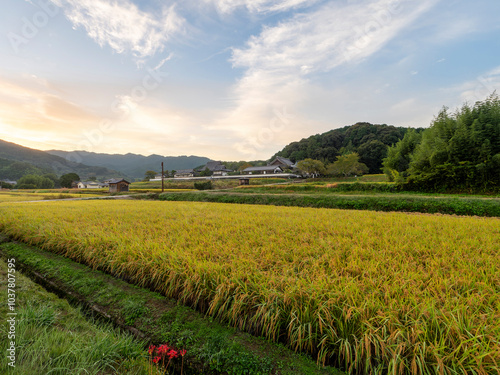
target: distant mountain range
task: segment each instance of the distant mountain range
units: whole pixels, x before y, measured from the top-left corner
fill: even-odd
[[[128,176],[134,178],[144,178],[145,172],[149,170],[155,171],[161,173],[161,163],[164,162],[164,170],[173,170],[190,169],[204,165],[212,159],[196,156],[163,156],[154,154],[149,156],[128,153],[124,155],[118,154],[108,154],[83,151],[69,151],[50,150],[46,153],[71,160],[78,161],[84,164],[113,169],[121,172],[124,176]]]
[[[164,170],[177,170],[194,168],[205,164],[212,159],[204,157],[192,156],[165,157],[158,155],[143,156],[129,153],[125,155],[96,153],[83,151],[61,151],[57,150],[43,151],[30,148],[6,141],[0,139],[0,180],[8,179],[14,181],[27,174],[35,174],[40,175],[52,172],[58,176],[72,172],[77,173],[83,181],[93,176],[100,180],[109,178],[122,177],[132,179],[143,179],[147,170],[161,172],[161,162],[164,162]]]
[[[47,173],[53,173],[59,176],[64,174],[73,172],[78,174],[83,180],[94,176],[98,179],[118,177],[122,177],[120,172],[101,166],[91,166],[67,160],[59,156],[53,155],[46,152],[26,147],[13,143],[2,140],[0,140],[0,179],[9,179],[14,181],[27,174],[35,174],[39,175]]]

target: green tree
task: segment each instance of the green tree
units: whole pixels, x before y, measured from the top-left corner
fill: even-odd
[[[54,183],[50,178],[34,175],[26,175],[19,179],[16,186],[19,189],[40,189],[38,188],[49,189],[54,188]]]
[[[415,149],[421,141],[421,134],[414,129],[409,129],[406,133],[402,140],[401,140],[387,150],[387,157],[383,160],[384,172],[388,177],[389,181],[395,181],[393,180],[404,181],[405,176],[407,178],[407,171],[409,167],[411,159],[411,156]]]
[[[55,188],[60,186],[60,181],[56,174],[54,173],[45,173],[47,174],[43,174],[42,177],[50,179],[53,183]]]
[[[321,174],[324,174],[326,170],[324,164],[320,160],[316,160],[308,158],[297,163],[297,168],[301,171],[314,177],[316,177]]]
[[[240,167],[239,165],[238,171],[242,172],[245,169],[253,166],[252,164],[248,162],[244,162]]]
[[[452,190],[481,191],[500,190],[500,175],[496,161],[496,155],[500,153],[500,100],[497,94],[493,94],[485,100],[476,102],[473,106],[466,104],[454,113],[450,113],[447,108],[443,108],[432,122],[431,127],[423,132],[421,142],[414,150],[408,170],[408,187],[423,190]]]
[[[60,186],[66,188],[71,188],[72,182],[75,182],[80,181],[80,178],[78,174],[74,173],[69,173],[62,175],[60,178]]]
[[[356,152],[344,155],[338,156],[336,161],[328,166],[327,173],[333,175],[338,176],[342,176],[346,177],[360,174],[360,175],[368,172],[368,167],[364,164],[359,161],[359,156]]]
[[[200,172],[200,176],[210,176],[214,173],[207,168],[204,169],[204,170]]]
[[[154,179],[157,174],[157,172],[150,170],[146,171],[145,174],[144,181],[149,181],[150,179]]]
[[[388,146],[383,143],[379,140],[374,139],[370,141],[366,142],[359,146],[357,152],[359,156],[359,161],[367,166],[369,170],[369,173],[375,174],[381,172],[382,165],[383,159],[387,156],[387,152]]]

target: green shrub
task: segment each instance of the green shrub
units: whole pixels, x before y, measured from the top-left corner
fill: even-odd
[[[194,185],[195,189],[200,190],[208,190],[212,189],[212,182],[210,181],[205,181],[203,182],[195,182]]]

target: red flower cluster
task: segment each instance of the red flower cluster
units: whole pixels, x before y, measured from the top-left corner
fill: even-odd
[[[168,344],[164,344],[157,347],[155,345],[151,345],[148,350],[149,355],[153,363],[157,364],[161,360],[163,366],[165,358],[168,358],[168,362],[166,366],[167,368],[171,361],[171,360],[180,356],[184,357],[186,353],[185,349],[178,351],[172,348]],[[152,357],[156,352],[156,356]],[[183,362],[182,365],[183,367]],[[182,368],[181,371],[182,373]]]
[[[170,360],[174,358],[178,357],[178,352],[174,350],[170,350],[167,355],[168,355],[168,356]]]
[[[166,344],[162,344],[164,345],[159,346],[157,350],[158,354],[163,355],[161,354],[166,354],[170,349],[170,347]]]

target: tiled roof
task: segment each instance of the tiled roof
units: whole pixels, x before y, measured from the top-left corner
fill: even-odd
[[[123,181],[124,182],[128,183],[129,184],[131,183],[127,181],[126,180],[122,178],[120,179],[114,179],[108,180],[108,183],[111,184],[116,184]]]
[[[278,166],[272,165],[268,165],[268,166],[250,167],[246,168],[243,172],[263,171],[273,171],[278,168],[282,169]]]

